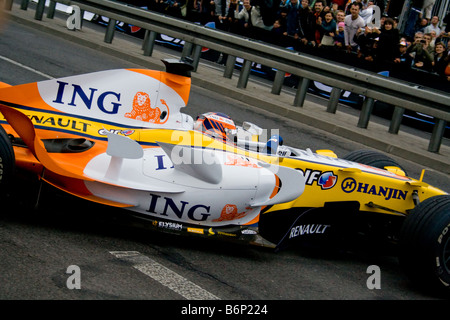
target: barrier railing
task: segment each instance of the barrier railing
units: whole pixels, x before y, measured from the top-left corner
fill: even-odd
[[[409,110],[425,114],[434,117],[436,121],[428,146],[428,152],[439,152],[447,122],[450,122],[450,94],[423,87],[396,79],[388,78],[371,72],[324,60],[319,58],[217,30],[172,17],[134,7],[123,3],[106,0],[51,0],[47,15],[48,19],[53,17],[56,2],[79,7],[82,10],[108,17],[109,21],[104,40],[110,44],[113,40],[116,22],[121,21],[145,29],[146,33],[142,46],[144,55],[151,56],[156,36],[159,33],[183,40],[185,44],[181,54],[183,58],[188,56],[192,58],[195,71],[200,59],[200,51],[203,46],[229,55],[228,56],[223,77],[231,77],[237,56],[244,59],[237,84],[237,88],[246,88],[253,62],[277,69],[279,74],[289,73],[298,76],[300,80],[293,103],[294,106],[302,108],[310,81],[318,81],[333,88],[327,106],[327,112],[336,113],[340,95],[343,90],[352,92],[366,97],[362,108],[357,126],[363,128],[367,128],[374,103],[377,100],[396,106],[389,127],[389,133],[398,134],[404,111]],[[45,0],[37,0],[35,19],[41,20],[44,14]],[[283,77],[275,76],[271,93],[280,95]],[[5,0],[5,9],[11,9],[13,0]],[[29,0],[22,0],[21,7],[26,9]]]

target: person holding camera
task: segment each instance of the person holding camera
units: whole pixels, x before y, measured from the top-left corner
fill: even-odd
[[[412,45],[407,49],[407,53],[413,55],[413,67],[421,70],[430,71],[432,70],[432,65],[433,59],[427,50],[427,45],[428,47],[427,41],[422,37],[424,36],[422,32],[417,32],[414,37],[414,41]]]

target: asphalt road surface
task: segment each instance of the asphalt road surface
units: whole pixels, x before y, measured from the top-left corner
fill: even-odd
[[[36,209],[29,208],[35,196],[33,179],[23,178],[12,195],[0,205],[0,299],[75,299],[166,300],[217,299],[255,305],[253,311],[261,307],[263,300],[398,300],[437,299],[416,289],[401,271],[396,258],[375,246],[363,245],[334,251],[291,248],[276,253],[271,250],[215,241],[206,241],[193,237],[180,237],[149,231],[145,223],[131,218],[123,211],[107,208],[78,199],[68,198],[46,187],[42,192],[42,204]],[[0,39],[0,80],[14,85],[112,68],[140,67],[14,23],[4,26]],[[289,145],[302,148],[332,149],[340,156],[364,146],[294,122],[194,86],[186,112],[194,116],[205,111],[219,111],[227,113],[239,124],[248,119],[264,128],[278,129]],[[449,192],[449,177],[438,172],[429,172],[426,181]],[[379,267],[381,278],[381,288],[370,289],[371,266]],[[412,162],[404,159],[398,159],[413,177],[419,177],[421,168]],[[196,311],[186,309],[188,301],[170,310],[176,314]],[[225,302],[219,311],[225,315]]]

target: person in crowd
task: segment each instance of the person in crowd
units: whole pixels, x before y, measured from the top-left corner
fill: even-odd
[[[344,10],[347,16],[348,15],[350,14],[350,9],[352,4],[355,3],[359,3],[361,4],[360,8],[360,12],[365,9],[363,2],[363,0],[348,0],[346,3]]]
[[[260,34],[260,30],[265,28],[259,8],[256,6],[252,6],[250,0],[243,0],[243,8],[239,12],[239,7],[236,5],[235,18],[243,22],[244,34],[245,35],[252,38],[258,38]]]
[[[229,0],[210,0],[211,16],[212,17],[217,29],[222,30],[226,30],[228,29],[227,18],[229,6]]]
[[[414,41],[412,45],[407,48],[407,53],[412,54],[413,58],[413,67],[422,70],[427,71],[431,71],[432,67],[432,63],[433,59],[432,58],[426,49],[427,44],[423,37],[423,33],[417,32],[414,37]]]
[[[403,70],[409,70],[411,66],[412,62],[412,58],[410,54],[408,53],[407,52],[408,45],[406,41],[402,39],[398,45],[398,50],[395,55],[393,60],[394,64],[398,69]]]
[[[344,22],[345,18],[345,16],[346,16],[344,11],[342,10],[338,10],[335,15],[336,23],[337,23],[337,27],[340,22]]]
[[[425,41],[426,45],[426,49],[433,59],[434,57],[434,51],[435,47],[433,39],[431,33],[425,33],[423,36],[423,40]]]
[[[184,11],[182,7],[182,14],[183,18],[189,21],[194,21],[200,23],[202,22],[202,14],[201,10],[202,8],[201,1],[199,0],[186,0],[186,5]]]
[[[286,31],[286,25],[285,20],[279,17],[274,22],[272,28],[269,33],[269,37],[268,42],[279,46],[286,47],[290,46],[290,42],[289,40],[284,34]]]
[[[299,38],[301,45],[307,45],[311,43],[314,39],[313,33],[315,20],[311,9],[309,6],[309,0],[302,0],[301,5],[298,11],[298,32]]]
[[[337,25],[337,30],[334,38],[335,42],[335,48],[339,49],[343,49],[345,46],[344,32],[345,24],[344,22],[339,22]]]
[[[442,31],[438,24],[439,24],[439,17],[437,16],[433,16],[431,19],[430,24],[424,29],[424,33],[431,33],[431,31],[435,31],[436,32],[436,36],[438,37]]]
[[[243,6],[241,10],[239,10],[239,6],[236,6],[235,11],[235,19],[240,22],[241,32],[240,32],[242,35],[249,36],[251,35],[251,30],[253,26],[252,24],[251,17],[250,13],[253,8],[250,3],[250,0],[244,0],[243,2]]]
[[[415,33],[413,41],[413,44],[417,43],[423,40],[424,33],[419,31]]]
[[[168,0],[164,1],[166,5],[165,9],[166,13],[174,17],[178,18],[182,18],[182,14],[181,10],[182,6],[184,6],[186,2],[186,0]]]
[[[362,7],[360,11],[360,15],[363,19],[365,22],[367,24],[372,21],[373,17],[373,9],[370,7],[373,5],[373,1],[367,0],[355,0],[356,2],[360,1],[362,5]]]
[[[326,2],[323,0],[317,0],[315,1],[313,14],[314,18],[314,22],[311,24],[313,28],[312,33],[313,39],[311,42],[313,46],[317,46],[320,45],[322,36],[321,32],[322,30],[322,22],[324,21],[324,17],[326,12],[324,9],[325,9]]]
[[[340,10],[344,10],[345,8],[345,7],[347,0],[332,0],[331,2],[332,4],[336,4],[339,11]]]
[[[442,76],[445,72],[445,68],[447,67],[447,62],[446,58],[449,56],[447,48],[445,44],[441,42],[437,42],[435,46],[434,59],[432,63],[432,70],[438,74]]]
[[[365,23],[363,19],[359,15],[361,7],[361,3],[355,2],[350,5],[350,14],[346,16],[344,21],[345,23],[344,33],[345,39],[345,45],[348,52],[357,52],[358,48],[358,44],[354,41],[354,37],[359,30],[365,27]]]
[[[284,8],[285,8],[290,1],[291,0],[280,0],[279,9]]]
[[[333,13],[329,11],[325,13],[325,14],[320,27],[321,41],[320,46],[331,47],[333,47],[335,43],[335,39],[334,38],[336,34],[336,22],[334,18]]]
[[[396,52],[399,41],[399,34],[398,29],[394,28],[394,20],[390,18],[387,18],[382,28],[381,29],[373,28],[379,39],[377,47],[377,64],[388,64],[393,61]]]
[[[333,13],[334,18],[335,17],[337,12],[339,11],[338,6],[336,3],[330,3],[332,4],[328,7],[330,8],[328,11]]]
[[[272,35],[273,33],[273,38],[274,40],[281,39],[281,38],[286,30],[286,24],[282,22],[284,21],[281,19],[276,19],[271,30]]]
[[[443,22],[445,24],[445,28],[444,30],[450,37],[450,12],[444,17]]]
[[[394,22],[394,28],[397,29],[398,29],[399,22],[399,18],[398,17],[394,17],[392,18]]]
[[[444,80],[449,82],[450,84],[450,55],[446,55],[448,56],[444,58],[445,63],[446,61],[446,66],[445,68],[442,76]]]
[[[441,41],[442,41],[448,45],[448,40],[450,37],[450,11],[442,20],[443,24],[444,22],[445,27],[444,29],[439,36],[440,40]]]
[[[149,10],[161,13],[164,13],[166,5],[165,2],[165,0],[150,0],[149,5]]]
[[[437,41],[436,41],[438,38],[434,30],[433,29],[430,33],[431,37],[431,40],[430,45],[434,48]],[[446,32],[441,32],[441,37],[443,33],[444,33]],[[438,42],[440,42],[439,40]]]
[[[239,34],[239,25],[238,21],[235,17],[235,12],[239,5],[239,1],[237,0],[230,0],[229,5],[227,12],[226,18],[228,27],[228,31],[235,34]]]
[[[286,32],[287,28],[287,17],[288,9],[284,7],[282,7],[279,11],[277,16],[276,19],[279,23],[281,28],[282,28],[283,32],[283,34]]]
[[[414,28],[414,32],[425,32],[425,29],[428,25],[429,24],[429,20],[423,17],[419,17],[416,24]]]
[[[286,25],[287,29],[285,35],[288,36],[294,37],[294,39],[298,39],[299,35],[298,34],[299,30],[298,29],[298,13],[300,6],[299,0],[290,0],[288,4],[284,7],[287,9],[287,23]]]
[[[377,41],[379,40],[377,33],[374,33],[372,28],[365,26],[364,29],[360,28],[356,33],[354,37],[354,41],[358,44],[357,57],[363,59],[367,61],[374,62],[376,55],[376,49],[378,45]]]

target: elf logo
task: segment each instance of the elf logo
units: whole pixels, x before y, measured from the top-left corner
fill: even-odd
[[[328,171],[324,172],[316,170],[308,169],[303,170],[299,169],[299,170],[303,172],[305,178],[306,184],[311,186],[315,183],[319,186],[320,186],[322,190],[325,190],[333,188],[336,184],[337,180],[337,176],[331,171]]]

